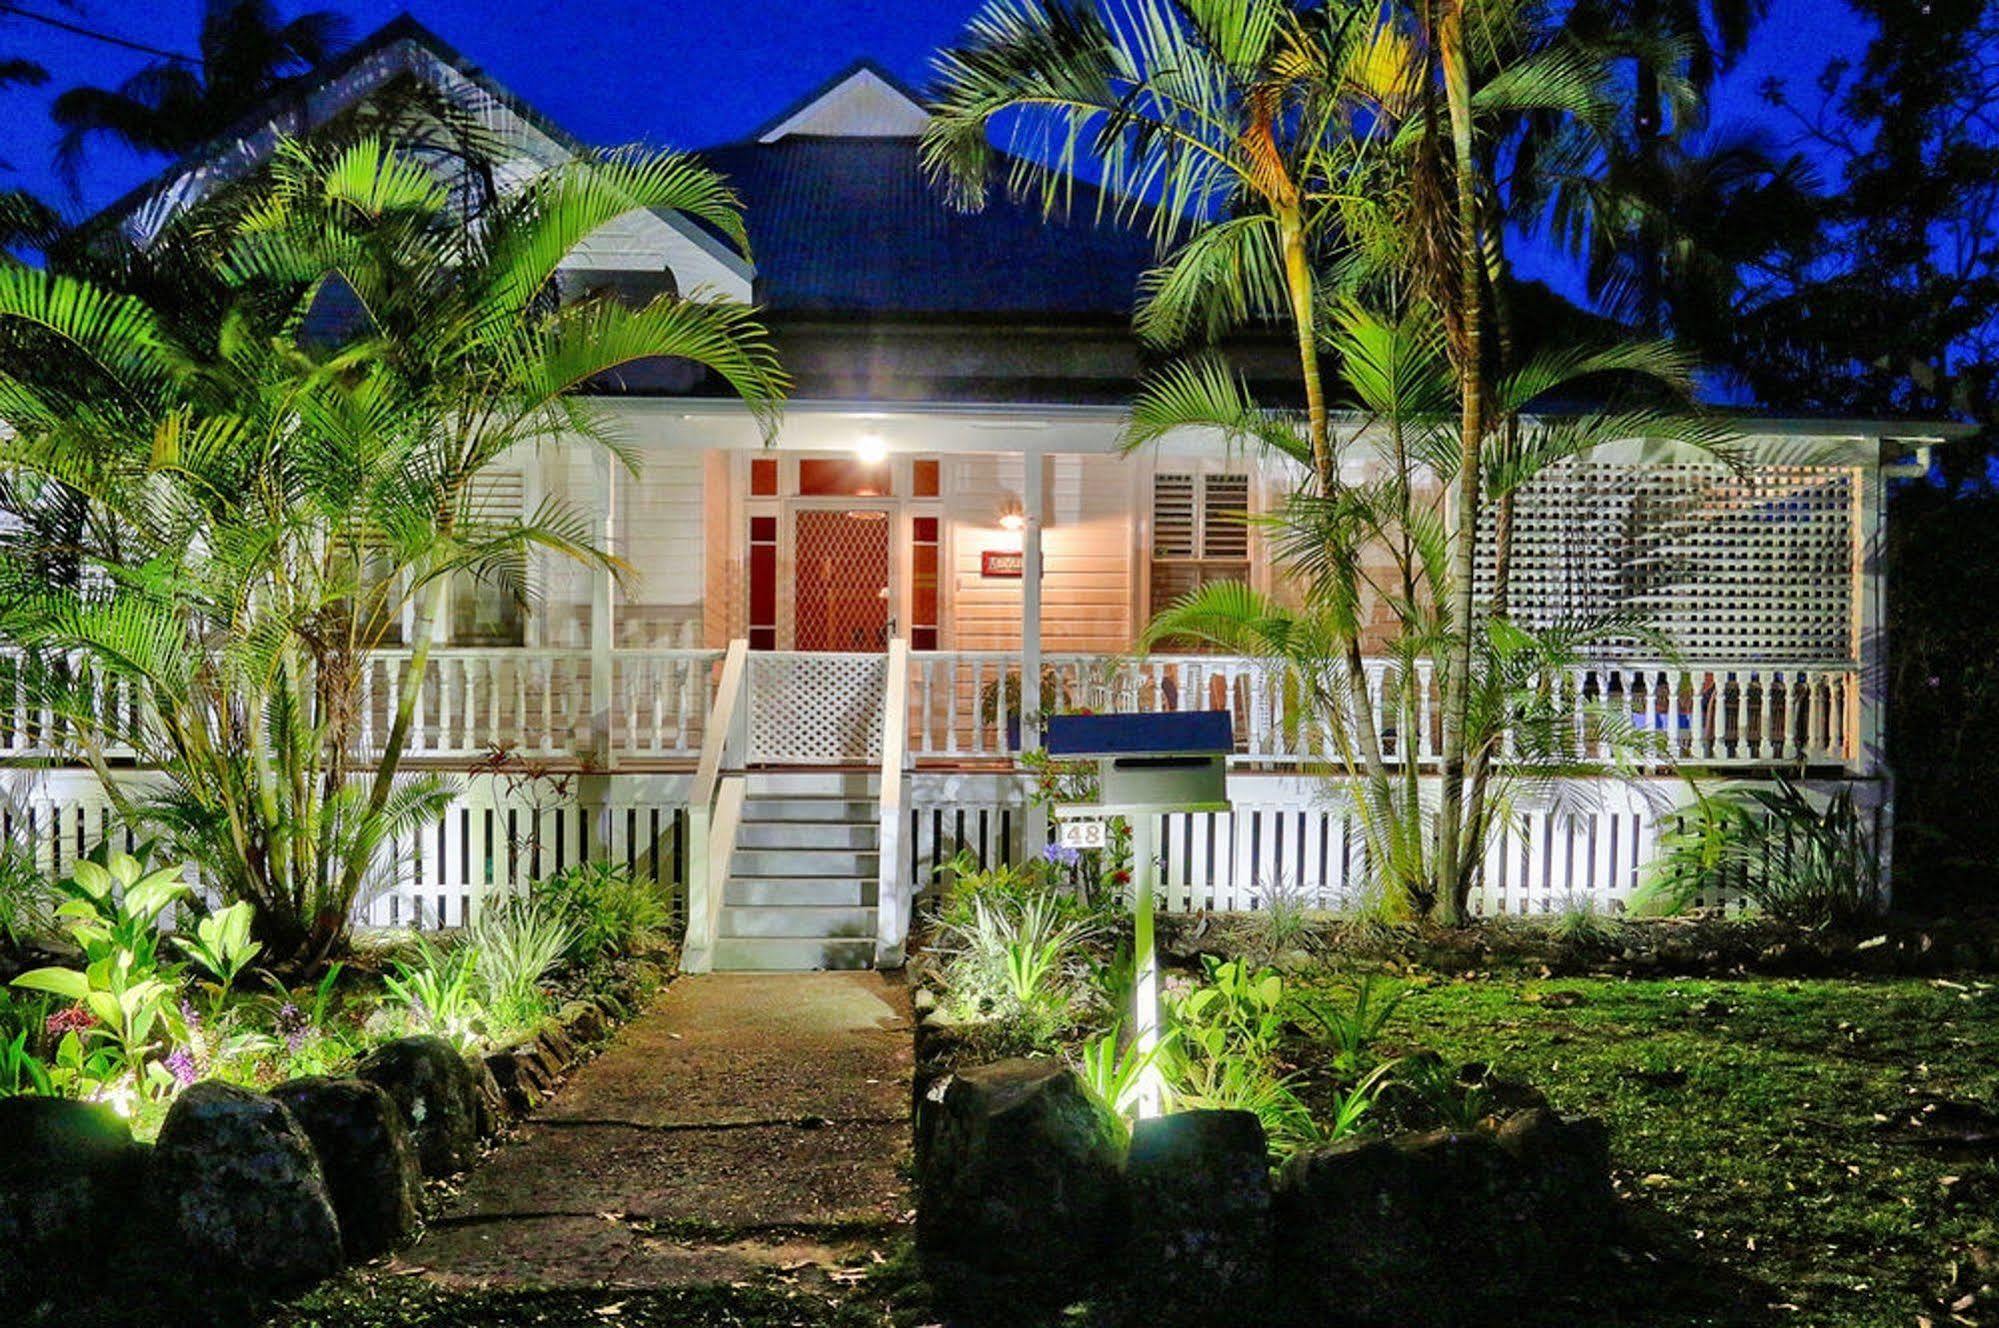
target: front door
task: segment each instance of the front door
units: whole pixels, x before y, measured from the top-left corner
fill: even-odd
[[[837,507],[800,506],[794,509],[794,648],[801,651],[879,652],[886,649],[893,620],[891,539],[894,522],[891,508],[886,504]]]

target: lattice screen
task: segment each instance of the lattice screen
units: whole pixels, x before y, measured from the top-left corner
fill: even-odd
[[[1561,466],[1524,488],[1516,505],[1511,601],[1514,616],[1530,626],[1611,614],[1635,615],[1666,636],[1691,662],[1808,662],[1849,660],[1855,655],[1851,614],[1856,576],[1855,525],[1856,471],[1831,467],[1757,467],[1741,475],[1714,464],[1620,465],[1578,462]],[[1492,513],[1487,514],[1476,585],[1481,597],[1492,593]]]

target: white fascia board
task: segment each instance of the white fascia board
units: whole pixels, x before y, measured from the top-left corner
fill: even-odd
[[[976,453],[1113,454],[1119,451],[1126,413],[1122,407],[939,403],[935,404],[793,401],[785,406],[776,445],[801,450],[851,450],[864,435],[879,438],[891,452]],[[1900,446],[1934,439],[1943,426],[1903,423],[1743,419],[1736,445],[1757,465],[1879,466],[1884,461],[1884,442]],[[650,446],[739,449],[761,448],[764,440],[747,408],[736,401],[630,397],[604,402],[634,442]],[[1711,458],[1699,449],[1655,440],[1634,440],[1597,449],[1595,459],[1610,464],[1697,463]],[[1154,456],[1219,459],[1242,454],[1217,431],[1188,429],[1145,449]],[[1347,449],[1354,479],[1361,475],[1372,438]]]

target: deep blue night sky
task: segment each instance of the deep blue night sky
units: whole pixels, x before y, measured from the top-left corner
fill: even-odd
[[[348,15],[357,38],[406,9],[541,110],[585,140],[608,145],[642,139],[658,146],[703,147],[740,138],[856,58],[869,56],[920,88],[933,50],[956,37],[978,0],[672,0],[526,0],[505,4],[466,0],[321,0],[297,0],[281,8],[331,7]],[[51,166],[55,135],[45,111],[59,90],[84,82],[114,87],[148,58],[10,16],[0,16],[0,53],[35,58],[52,72],[47,88],[0,91],[0,158],[15,170],[13,178],[78,214],[102,205],[159,167],[104,143],[89,158],[80,199],[69,198]],[[1728,79],[1717,100],[1717,119],[1759,116],[1756,86],[1772,73],[1795,81],[1802,93],[1830,55],[1859,53],[1867,30],[1839,0],[1776,0],[1750,55]],[[149,45],[183,52],[193,47],[202,0],[80,0],[74,20]],[[25,7],[64,14],[58,0],[24,0]]]

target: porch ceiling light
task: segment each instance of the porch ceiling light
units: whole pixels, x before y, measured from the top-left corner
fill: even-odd
[[[886,441],[877,433],[871,431],[861,435],[854,448],[857,459],[865,465],[873,467],[882,464],[886,459],[888,452]]]

